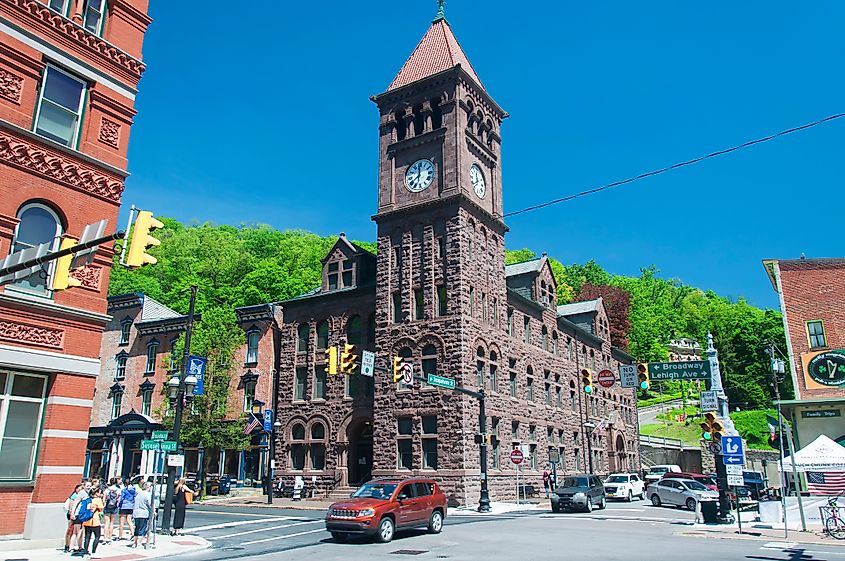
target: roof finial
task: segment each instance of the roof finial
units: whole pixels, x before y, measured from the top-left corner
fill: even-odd
[[[445,0],[438,0],[438,11],[435,18],[431,23],[436,23],[440,21],[447,21],[445,17]]]

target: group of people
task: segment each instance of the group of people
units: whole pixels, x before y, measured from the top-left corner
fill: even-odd
[[[144,549],[148,547],[150,518],[155,515],[155,508],[152,502],[151,483],[139,476],[132,480],[125,478],[112,478],[106,483],[98,478],[83,481],[76,486],[64,504],[68,523],[63,551],[74,556],[88,557],[97,551],[98,545],[129,539],[128,547],[137,548],[142,541]],[[177,481],[174,488],[174,513],[172,534],[182,534],[185,517],[185,508],[192,500],[192,495],[184,478]],[[124,526],[129,531],[124,538]]]

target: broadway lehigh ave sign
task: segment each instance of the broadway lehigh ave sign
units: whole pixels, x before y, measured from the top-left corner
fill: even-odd
[[[711,375],[710,361],[687,361],[685,362],[660,362],[648,364],[649,375],[651,380],[703,380],[710,379]]]

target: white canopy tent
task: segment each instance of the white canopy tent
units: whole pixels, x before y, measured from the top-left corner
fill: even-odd
[[[788,472],[792,470],[794,458],[796,472],[845,472],[845,448],[827,436],[822,434],[815,440],[791,456],[784,458],[783,469]]]

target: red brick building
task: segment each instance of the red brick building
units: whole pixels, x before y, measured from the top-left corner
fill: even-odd
[[[798,448],[807,444],[823,433],[845,445],[845,353],[845,258],[829,258],[809,259],[803,258],[788,260],[764,259],[764,266],[774,289],[779,295],[787,343],[787,351],[796,400],[782,401],[786,414],[792,419]]]
[[[0,0],[0,253],[5,255],[33,245],[50,242],[55,249],[65,235],[79,238],[85,225],[105,218],[115,230],[127,168],[126,154],[138,83],[144,68],[140,50],[148,24],[147,0]],[[96,378],[100,370],[99,350],[102,331],[107,321],[106,297],[112,254],[102,247],[92,264],[76,274],[83,286],[56,293],[49,291],[51,270],[0,288],[0,508],[0,536],[34,538],[60,536],[66,521],[61,507],[71,488],[83,475],[87,435]]]

